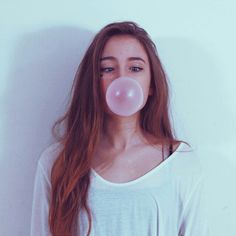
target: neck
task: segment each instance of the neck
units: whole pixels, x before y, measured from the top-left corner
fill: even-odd
[[[101,141],[103,145],[101,145],[105,148],[114,149],[122,151],[128,150],[130,148],[136,146],[145,142],[142,130],[139,123],[139,119],[140,113],[138,113],[134,115],[129,117],[109,116],[106,119],[104,130]]]

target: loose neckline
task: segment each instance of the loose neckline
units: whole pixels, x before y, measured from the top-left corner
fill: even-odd
[[[149,176],[153,174],[161,169],[174,158],[172,157],[175,156],[177,152],[183,148],[181,147],[185,144],[182,142],[181,142],[175,151],[166,159],[153,168],[149,171],[147,172],[143,175],[133,180],[127,182],[119,183],[109,181],[104,178],[100,175],[91,167],[91,172],[94,176],[95,177],[100,181],[105,184],[116,187],[120,187],[132,185],[142,181],[143,180]]]

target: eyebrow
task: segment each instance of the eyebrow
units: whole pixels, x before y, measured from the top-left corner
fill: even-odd
[[[140,57],[130,57],[129,56],[128,61],[140,60],[144,62],[145,63],[146,63],[145,60]],[[109,60],[116,60],[116,58],[112,56],[106,56],[108,57],[104,57],[100,59],[100,61]]]

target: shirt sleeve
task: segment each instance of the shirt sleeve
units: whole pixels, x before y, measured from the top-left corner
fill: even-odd
[[[210,236],[208,220],[206,212],[206,200],[204,188],[205,188],[205,179],[203,174],[202,174],[199,181],[196,183],[191,192],[188,199],[185,204],[183,210],[181,219],[181,223],[180,227],[179,236]]]
[[[50,184],[42,166],[39,161],[38,163],[35,176],[34,184],[33,199],[32,206],[31,227],[31,236],[51,236],[49,229],[48,221],[49,205]]]

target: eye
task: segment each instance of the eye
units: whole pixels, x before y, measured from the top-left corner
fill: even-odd
[[[138,72],[143,70],[143,68],[139,67],[131,67],[131,70],[135,72]]]
[[[99,71],[103,72],[108,73],[112,71],[114,69],[111,67],[104,67],[106,68],[101,68],[101,70]]]

